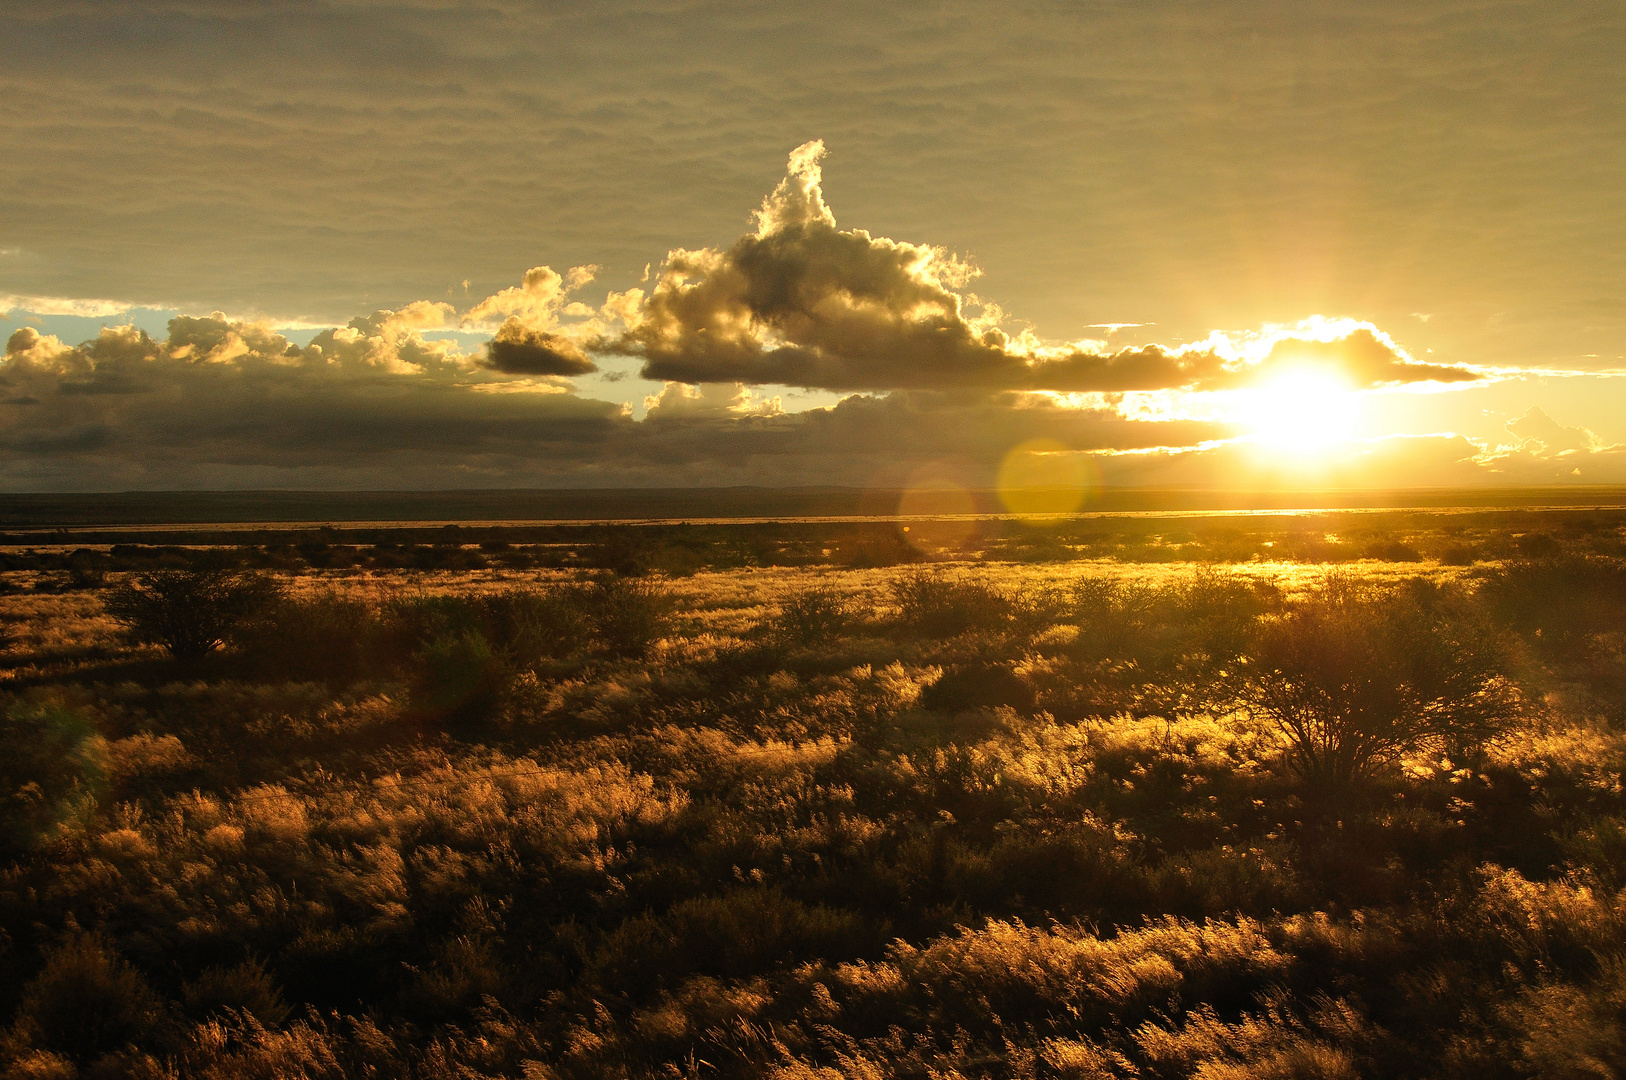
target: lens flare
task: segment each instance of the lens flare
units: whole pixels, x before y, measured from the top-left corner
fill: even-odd
[[[927,466],[913,473],[901,494],[897,510],[900,534],[913,547],[929,554],[962,548],[980,535],[975,499],[971,492],[958,478],[958,471],[945,466]]]
[[[1055,440],[1035,439],[1020,444],[1005,456],[998,473],[998,488],[1001,499],[1008,512],[1025,519],[1041,518],[1077,512],[1099,486],[1094,464],[1087,454],[1073,450]]]

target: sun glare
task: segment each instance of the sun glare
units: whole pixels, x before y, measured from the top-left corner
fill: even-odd
[[[1344,379],[1331,372],[1315,370],[1302,370],[1282,373],[1256,389],[1247,392],[1240,419],[1259,442],[1288,448],[1317,449],[1347,440],[1352,434],[1359,414],[1360,398]]]

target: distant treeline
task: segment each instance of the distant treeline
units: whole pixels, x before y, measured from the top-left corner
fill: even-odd
[[[208,524],[224,522],[522,521],[663,520],[690,518],[883,517],[898,513],[902,491],[895,488],[789,487],[417,491],[198,491],[0,494],[0,528],[119,525]],[[1626,505],[1626,488],[1576,487],[1544,489],[1423,489],[1388,491],[1221,491],[1158,489],[1109,489],[1091,492],[1083,509],[1089,512],[1173,512],[1279,510],[1301,508],[1593,507]],[[980,515],[998,515],[1007,511],[997,491],[982,489],[957,493],[952,504]]]
[[[1454,565],[1561,554],[1616,556],[1626,554],[1626,510],[1594,509],[1500,510],[1448,512],[1404,511],[1288,515],[1096,516],[1032,523],[1000,518],[896,521],[790,521],[407,526],[161,530],[109,529],[0,534],[0,569],[50,572],[35,588],[96,587],[107,572],[202,566],[291,571],[314,569],[339,571],[580,569],[681,576],[701,571],[776,566],[878,567],[948,559],[1039,563],[1105,558],[1133,562],[1431,562]]]

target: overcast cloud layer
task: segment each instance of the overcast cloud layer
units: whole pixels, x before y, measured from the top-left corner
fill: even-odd
[[[1617,432],[1509,395],[1523,372],[1603,373],[1626,367],[1626,110],[1626,10],[1583,3],[1198,4],[822,7],[609,2],[576,8],[525,4],[96,2],[16,0],[1,10],[0,307],[9,311],[0,370],[0,488],[809,483],[902,483],[921,469],[986,485],[1010,448],[1037,437],[1096,457],[1107,482],[1195,485],[1626,482]],[[1504,415],[1469,439],[1424,424],[1315,469],[1229,440],[1237,430],[1122,396],[1239,391],[1309,365],[1369,391],[1498,395]],[[117,319],[133,303],[179,312],[164,329],[108,328],[87,342],[29,314]],[[1626,415],[1626,398],[1600,373],[1581,417]]]

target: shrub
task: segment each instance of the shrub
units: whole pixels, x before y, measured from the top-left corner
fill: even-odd
[[[618,575],[596,579],[576,593],[576,601],[593,636],[603,650],[614,655],[631,656],[640,655],[665,632],[671,604],[657,586],[650,582]]]
[[[972,663],[948,667],[941,678],[922,691],[920,703],[923,708],[948,712],[1011,706],[1021,711],[1032,711],[1035,699],[1034,689],[1019,676],[1008,663]]]
[[[854,615],[848,599],[834,589],[815,587],[804,590],[782,603],[779,612],[772,622],[772,630],[777,637],[799,646],[810,646],[837,636],[849,623]]]
[[[952,577],[926,572],[915,572],[898,579],[892,586],[893,597],[898,609],[898,620],[918,633],[939,637],[950,637],[975,629],[992,629],[1008,622],[1013,614],[1016,606],[1012,599],[993,587],[962,577]]]
[[[256,617],[233,633],[234,638],[253,667],[266,677],[307,680],[354,680],[384,674],[372,666],[381,647],[382,623],[376,611],[364,602],[334,593],[302,597],[279,597],[261,609]]]
[[[1517,631],[1539,641],[1542,651],[1561,656],[1576,649],[1591,635],[1618,630],[1626,610],[1626,562],[1614,559],[1570,557],[1544,560],[1517,560],[1487,574],[1480,593],[1488,605]]]
[[[184,985],[182,995],[188,1013],[198,1019],[235,1013],[251,1015],[260,1024],[267,1027],[279,1027],[291,1013],[280,989],[260,961],[252,959],[236,966],[209,968]]]
[[[494,649],[479,629],[463,629],[446,633],[430,642],[419,656],[419,667],[413,686],[413,703],[420,710],[440,719],[466,723],[488,718],[500,708],[512,684],[513,672],[502,653]]]
[[[89,549],[78,549],[68,556],[67,563],[70,583],[74,588],[85,589],[98,589],[104,585],[110,559],[105,554]]]
[[[177,659],[198,659],[223,645],[280,595],[280,587],[269,578],[219,569],[187,570],[158,570],[140,574],[116,587],[103,602],[108,613],[125,625],[136,640],[164,646]]]
[[[1503,672],[1508,660],[1497,635],[1468,609],[1461,595],[1417,581],[1405,589],[1387,591],[1336,580],[1286,614],[1262,622],[1242,672],[1242,697],[1254,712],[1274,724],[1287,741],[1289,766],[1306,779],[1340,788],[1370,776],[1375,769],[1423,743],[1433,742],[1457,755],[1504,729],[1517,715],[1519,696]]]
[[[1561,984],[1532,988],[1508,1013],[1518,1034],[1523,1057],[1534,1075],[1557,1078],[1583,1078],[1621,1075],[1626,1068],[1626,968],[1618,961],[1608,964],[1599,978],[1585,988]]]
[[[882,937],[858,915],[848,910],[805,904],[773,888],[740,888],[715,896],[699,897],[678,902],[663,916],[645,915],[628,919],[606,937],[592,964],[592,976],[601,988],[612,992],[646,992],[658,986],[673,986],[692,973],[740,979],[802,956],[844,957],[873,948]]]
[[[139,1040],[148,1040],[162,1017],[161,1005],[140,974],[116,956],[108,945],[93,936],[80,936],[51,951],[44,968],[25,988],[17,1020],[34,1045],[85,1062]]]

